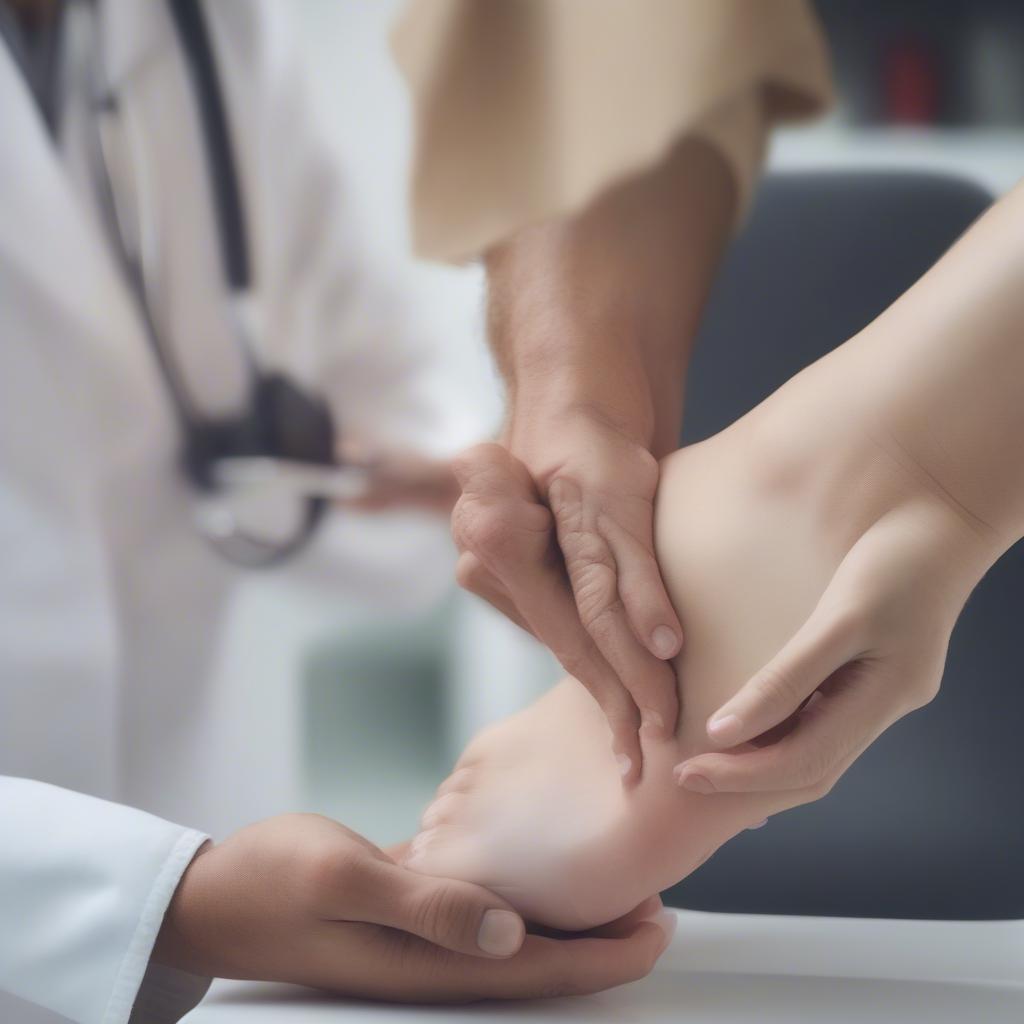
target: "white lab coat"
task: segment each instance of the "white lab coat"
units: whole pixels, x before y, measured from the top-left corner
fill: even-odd
[[[176,469],[178,439],[167,396],[127,286],[86,191],[91,171],[73,145],[65,155],[56,149],[5,46],[0,45],[0,777],[0,889],[0,1019],[16,1024],[18,1010],[4,1010],[4,992],[86,1024],[119,1024],[129,1017],[167,901],[203,836],[207,792],[234,793],[241,806],[290,768],[275,759],[273,736],[248,736],[245,710],[228,706],[207,688],[224,610],[241,577],[209,550],[193,529],[191,495]],[[346,428],[392,441],[414,440],[432,414],[421,392],[422,362],[384,299],[373,305],[342,210],[335,169],[315,138],[281,4],[220,0],[206,5],[245,201],[266,349],[263,360],[319,385]],[[192,95],[166,7],[136,0],[103,0],[95,26],[109,80],[119,96],[125,130],[148,166],[152,195],[145,198],[158,228],[156,303],[195,394],[211,410],[231,400],[232,344],[222,312],[220,271]],[[329,558],[339,577],[359,568],[360,553],[324,537],[304,559],[309,564]],[[439,527],[430,552],[400,553],[403,593],[412,561],[427,578],[447,563]],[[144,1019],[175,1019],[187,1002],[172,996]]]

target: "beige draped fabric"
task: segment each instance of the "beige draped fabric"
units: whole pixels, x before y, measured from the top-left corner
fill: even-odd
[[[458,262],[472,259],[525,224],[579,210],[610,185],[653,166],[686,134],[700,135],[719,147],[735,175],[741,214],[759,169],[766,133],[774,122],[816,114],[831,100],[828,60],[823,34],[807,0],[411,0],[392,36],[396,57],[412,95],[416,134],[411,196],[414,246],[422,257]]]

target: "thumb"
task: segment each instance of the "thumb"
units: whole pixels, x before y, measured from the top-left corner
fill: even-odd
[[[420,937],[434,944],[455,952],[483,957],[509,957],[518,952],[525,938],[525,927],[522,919],[507,902],[484,888],[467,882],[421,875],[398,864],[379,862],[380,877],[376,888],[380,896],[373,911],[362,917],[368,922],[389,926]]]
[[[708,719],[707,734],[718,747],[731,747],[753,740],[786,721],[839,668],[862,653],[858,622],[854,616],[837,610],[823,599],[803,625],[775,657],[750,678],[744,686]]]

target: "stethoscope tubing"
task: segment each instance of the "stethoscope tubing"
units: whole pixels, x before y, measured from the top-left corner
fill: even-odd
[[[100,199],[112,224],[123,268],[176,414],[185,444],[182,468],[202,493],[196,524],[216,549],[231,561],[250,567],[276,565],[306,547],[332,498],[357,496],[366,485],[357,482],[359,471],[332,466],[333,432],[329,412],[320,400],[286,380],[261,374],[252,326],[245,314],[252,306],[252,269],[238,168],[232,148],[225,104],[210,38],[197,0],[167,0],[185,63],[200,128],[223,280],[225,317],[248,372],[248,408],[241,416],[222,424],[203,415],[191,397],[180,368],[161,331],[158,300],[149,283],[159,279],[160,239],[154,211],[158,209],[145,149],[131,123],[132,111],[112,89],[101,68],[96,86],[95,112]],[[268,542],[244,533],[225,508],[211,512],[211,501],[217,494],[250,496],[255,492],[288,494],[303,510],[293,536]],[[285,458],[273,450],[253,452],[263,444],[272,444],[280,425],[264,421],[268,395],[286,393],[304,404],[305,422],[318,424],[305,439],[306,452],[295,452],[293,439]],[[225,436],[223,426],[235,431],[228,451],[209,452],[211,440]],[[242,444],[242,451],[230,451],[231,443]]]

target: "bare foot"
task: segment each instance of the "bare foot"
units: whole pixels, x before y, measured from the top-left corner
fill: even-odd
[[[675,453],[663,462],[657,521],[658,556],[687,640],[676,663],[682,710],[677,736],[665,742],[644,741],[644,774],[639,786],[625,791],[610,748],[609,733],[598,706],[574,679],[566,679],[525,711],[483,732],[471,743],[423,818],[423,830],[411,846],[409,864],[424,872],[474,880],[505,896],[530,919],[567,930],[589,927],[614,918],[690,873],[725,841],[776,812],[821,795],[817,792],[700,795],[675,786],[671,769],[682,760],[710,749],[705,729],[707,717],[768,661],[806,618],[854,540],[916,483],[840,413],[843,376],[833,356],[815,365],[730,429],[707,441]]]

